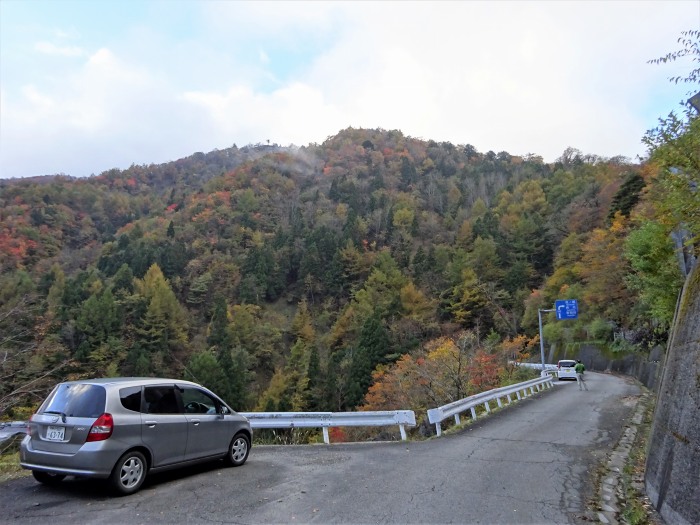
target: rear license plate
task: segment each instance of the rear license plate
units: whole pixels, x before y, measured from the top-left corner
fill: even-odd
[[[63,427],[49,426],[46,433],[46,439],[52,441],[63,441],[64,439],[65,428]]]

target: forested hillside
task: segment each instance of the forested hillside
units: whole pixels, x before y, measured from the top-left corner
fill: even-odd
[[[192,378],[218,391],[238,410],[326,410],[422,408],[428,403],[443,403],[494,385],[515,373],[507,361],[538,354],[537,308],[551,308],[555,299],[579,299],[580,317],[576,322],[547,320],[546,341],[563,344],[594,340],[615,350],[643,349],[665,339],[682,279],[670,233],[683,223],[686,233],[697,235],[697,226],[677,206],[697,206],[697,193],[688,192],[688,178],[649,135],[652,160],[640,165],[622,158],[604,159],[568,148],[556,163],[545,164],[540,157],[476,151],[473,146],[412,139],[398,131],[347,129],[321,143],[298,148],[259,145],[197,154],[177,162],[110,171],[87,179],[58,176],[0,182],[0,416],[24,418],[57,380],[87,376],[150,375]]]

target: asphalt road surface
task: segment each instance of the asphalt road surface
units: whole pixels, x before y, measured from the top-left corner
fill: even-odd
[[[150,477],[140,492],[130,497],[111,497],[104,483],[68,478],[58,487],[44,487],[28,477],[0,484],[0,521],[49,525],[84,523],[226,523],[249,524],[296,523],[406,524],[413,523],[547,524],[586,523],[587,501],[593,496],[593,474],[621,434],[640,390],[631,380],[607,374],[587,373],[589,392],[579,391],[576,382],[555,382],[555,386],[480,420],[462,430],[425,441],[291,446],[254,446],[247,463],[241,468],[224,468],[219,462]]]

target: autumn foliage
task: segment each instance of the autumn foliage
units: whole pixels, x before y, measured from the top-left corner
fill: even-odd
[[[0,333],[15,334],[13,305],[23,304],[21,338],[0,336],[0,354],[16,357],[2,362],[0,396],[8,396],[35,377],[47,377],[39,390],[12,401],[13,406],[34,404],[52,381],[91,375],[158,375],[190,378],[214,387],[237,409],[317,411],[367,409],[423,409],[455,400],[520,377],[516,363],[535,358],[538,308],[550,308],[556,299],[579,298],[581,315],[570,335],[560,330],[557,341],[636,328],[662,340],[679,284],[668,245],[663,242],[677,218],[663,211],[691,209],[697,196],[680,197],[682,177],[619,159],[604,159],[569,148],[552,164],[535,155],[518,157],[505,152],[478,152],[474,146],[413,138],[395,130],[348,128],[318,144],[299,147],[252,145],[201,153],[160,165],[133,166],[80,180],[63,175],[0,182],[0,315]],[[661,229],[637,228],[638,221],[657,218]],[[560,327],[547,316],[545,330]],[[646,185],[667,184],[647,193]],[[655,272],[659,260],[668,271]]]
[[[422,350],[412,355],[404,355],[393,365],[380,367],[373,373],[373,382],[364,398],[363,410],[390,410],[408,406],[419,411],[436,407],[471,395],[498,387],[512,375],[512,358],[524,359],[532,342],[523,337],[507,340],[492,349],[487,348],[472,331],[462,331],[451,336],[434,339],[425,344]]]

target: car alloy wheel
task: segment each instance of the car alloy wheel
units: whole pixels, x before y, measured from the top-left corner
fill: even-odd
[[[110,480],[114,489],[119,493],[124,495],[131,494],[139,490],[145,478],[147,464],[144,455],[137,451],[131,451],[123,455],[117,463],[112,473]]]
[[[244,464],[247,459],[250,449],[250,440],[244,433],[240,433],[235,435],[230,445],[227,457],[227,463],[232,466],[239,466]]]

